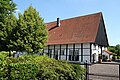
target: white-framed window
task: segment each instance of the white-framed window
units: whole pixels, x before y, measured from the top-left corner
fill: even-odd
[[[61,55],[65,55],[65,49],[61,49]]]
[[[49,54],[52,54],[52,49],[49,49]]]
[[[69,50],[69,60],[75,61],[79,61],[79,49],[74,49],[76,50],[70,49]],[[73,52],[74,50],[74,54]]]
[[[75,49],[74,52],[75,50],[74,55],[79,55],[79,49]],[[69,55],[73,55],[73,49],[69,49]]]
[[[75,49],[75,51],[74,55],[79,55],[79,49]]]
[[[58,55],[58,49],[55,49],[55,53],[53,54]]]
[[[53,58],[57,59],[58,61],[58,49],[55,49],[53,56]]]
[[[49,57],[52,57],[52,51],[54,50],[50,49],[49,50]]]

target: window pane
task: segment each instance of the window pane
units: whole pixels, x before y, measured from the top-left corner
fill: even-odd
[[[49,57],[52,57],[52,49],[49,49]]]
[[[64,51],[66,50],[62,49],[61,50],[61,55],[65,55],[65,52]]]
[[[58,49],[55,49],[55,54],[54,52],[53,58],[58,59]]]

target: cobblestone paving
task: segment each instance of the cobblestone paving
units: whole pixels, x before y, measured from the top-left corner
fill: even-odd
[[[94,64],[90,66],[89,67],[89,75],[90,73],[89,78],[91,80],[119,80],[118,76],[119,78],[119,65],[111,64]]]

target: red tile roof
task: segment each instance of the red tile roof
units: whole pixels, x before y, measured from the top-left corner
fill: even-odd
[[[111,55],[113,53],[109,51],[107,51],[109,50],[105,50],[103,51]]]
[[[101,13],[92,14],[84,16],[77,17],[63,20],[60,20],[60,24],[62,24],[58,27],[54,27],[56,26],[56,21],[47,23],[46,24],[48,31],[49,34],[48,37],[49,35],[48,40],[48,45],[57,44],[65,44],[80,43],[84,43],[95,42],[96,37],[100,21],[101,15],[103,13],[99,12]]]

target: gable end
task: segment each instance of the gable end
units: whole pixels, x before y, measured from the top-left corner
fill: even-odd
[[[101,17],[99,25],[97,34],[95,42],[96,43],[102,46],[109,46],[107,35],[104,22],[102,14],[101,13]]]

